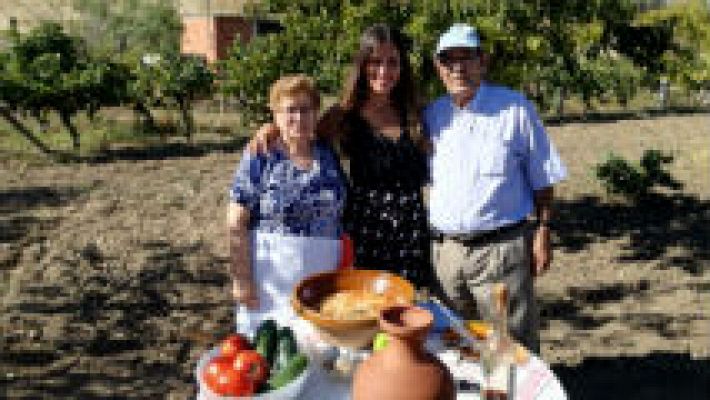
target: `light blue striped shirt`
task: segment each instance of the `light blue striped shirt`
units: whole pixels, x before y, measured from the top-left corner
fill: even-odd
[[[520,93],[503,87],[482,83],[474,98],[466,107],[460,108],[454,104],[450,96],[444,96],[434,101],[424,110],[424,128],[434,147],[429,160],[431,183],[429,198],[429,222],[436,230],[447,233],[465,233],[489,230],[520,221],[534,211],[534,191],[553,185],[566,177],[566,169],[553,145],[549,139],[533,105]]]

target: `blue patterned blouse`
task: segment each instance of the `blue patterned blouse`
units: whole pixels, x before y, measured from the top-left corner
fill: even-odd
[[[338,238],[342,232],[341,219],[346,193],[345,179],[335,154],[328,146],[320,142],[315,143],[313,153],[313,162],[310,170],[304,170],[295,165],[282,150],[274,149],[264,155],[254,155],[245,150],[237,168],[231,191],[231,200],[245,206],[250,212],[250,229],[264,232],[316,237]]]

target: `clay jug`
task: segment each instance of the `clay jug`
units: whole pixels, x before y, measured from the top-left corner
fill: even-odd
[[[389,340],[385,348],[377,351],[359,366],[354,374],[352,400],[448,400],[456,398],[451,372],[435,357],[424,349],[424,340],[433,323],[433,315],[425,309],[413,306],[395,306],[381,310],[379,321],[380,328],[388,334]]]

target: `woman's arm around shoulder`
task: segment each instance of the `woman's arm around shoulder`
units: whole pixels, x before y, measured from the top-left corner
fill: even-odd
[[[316,130],[316,134],[318,138],[326,142],[333,144],[340,140],[344,137],[344,123],[347,112],[339,105],[335,104],[325,111],[319,121]]]
[[[275,145],[278,140],[280,133],[275,123],[271,122],[263,123],[254,134],[247,144],[246,148],[249,153],[254,154],[260,154],[262,155],[268,153]]]

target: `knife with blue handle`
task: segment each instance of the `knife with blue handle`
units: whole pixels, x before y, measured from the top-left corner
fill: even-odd
[[[445,316],[449,319],[451,328],[461,337],[467,346],[474,350],[481,350],[481,346],[479,342],[469,331],[464,325],[462,321],[437,298],[432,296],[431,299],[439,308]]]

